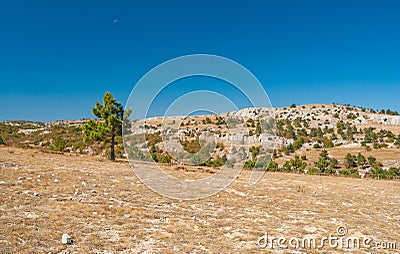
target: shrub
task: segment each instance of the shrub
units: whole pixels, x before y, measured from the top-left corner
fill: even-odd
[[[314,148],[318,149],[321,148],[320,144],[317,143],[313,145],[313,149]]]
[[[277,163],[272,161],[271,160],[267,167],[267,171],[270,171],[275,172],[279,170],[279,167]]]
[[[357,157],[348,153],[345,157],[344,164],[346,168],[353,168],[357,166]]]
[[[325,137],[323,137],[322,141],[324,145],[325,148],[329,148],[334,147],[334,143],[329,138]]]
[[[346,115],[347,119],[353,120],[357,118],[357,116],[355,114],[351,113],[350,112],[347,116]]]
[[[293,148],[296,150],[300,149],[303,145],[304,143],[304,139],[305,138],[301,137],[297,139],[296,139],[293,144]]]
[[[68,143],[59,136],[55,138],[49,148],[52,150],[59,151],[64,151],[66,146],[66,143]]]
[[[0,145],[6,145],[6,144],[0,135]]]
[[[307,173],[310,174],[319,174],[322,172],[317,168],[309,168]]]

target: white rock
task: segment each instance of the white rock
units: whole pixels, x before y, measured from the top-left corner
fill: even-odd
[[[64,233],[62,236],[62,241],[61,239],[62,244],[71,244],[72,242],[72,240],[68,234]]]

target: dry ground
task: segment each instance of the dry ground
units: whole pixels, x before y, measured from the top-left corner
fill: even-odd
[[[348,230],[348,235],[357,236],[365,235],[374,239],[374,243],[380,241],[397,241],[397,251],[400,251],[400,182],[379,180],[313,176],[283,173],[266,173],[260,182],[253,186],[248,185],[249,171],[244,171],[234,183],[225,190],[211,197],[195,201],[179,201],[166,198],[150,190],[136,178],[126,161],[113,162],[97,157],[43,153],[38,151],[1,147],[0,152],[0,253],[56,253],[60,252],[69,253],[199,253],[210,252],[214,253],[285,252],[271,249],[261,250],[257,245],[258,238],[266,233],[276,237],[302,237],[311,236],[320,238],[334,234],[339,226],[345,226]],[[173,165],[168,171],[195,178],[208,176],[212,171],[203,168],[186,170]],[[306,249],[306,253],[334,252],[343,253],[343,250],[327,247],[317,250]],[[75,242],[71,245],[61,245],[62,233],[68,233]]]

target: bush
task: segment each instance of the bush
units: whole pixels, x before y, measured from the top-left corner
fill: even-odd
[[[6,144],[0,135],[0,145],[6,145]]]
[[[309,168],[307,173],[310,174],[319,174],[322,172],[317,168]]]
[[[59,151],[64,151],[66,146],[66,143],[68,143],[64,140],[59,136],[55,138],[50,146],[51,151],[52,150]]]
[[[360,176],[357,169],[352,169],[348,170],[340,170],[339,173],[341,175],[355,177],[359,178]]]
[[[320,144],[317,143],[313,145],[313,149],[314,148],[318,149],[321,148]]]
[[[325,137],[322,139],[322,143],[323,142],[325,148],[329,148],[334,147],[334,143],[329,138]]]
[[[353,120],[357,118],[357,116],[355,114],[351,113],[350,112],[347,116],[347,119],[349,119]]]
[[[293,148],[296,150],[300,149],[303,145],[304,143],[304,138],[300,137],[301,138],[296,139],[293,144]]]
[[[271,160],[267,167],[267,171],[269,171],[274,172],[279,171],[279,167],[277,163],[272,161]]]

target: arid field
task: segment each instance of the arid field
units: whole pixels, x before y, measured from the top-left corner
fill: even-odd
[[[334,176],[319,176],[299,174],[267,172],[256,185],[248,185],[249,171],[245,171],[225,190],[208,198],[195,201],[180,201],[166,198],[152,191],[137,179],[128,163],[123,160],[112,162],[102,157],[82,155],[47,153],[32,149],[0,147],[0,253],[196,253],[246,253],[250,252],[295,253],[300,250],[309,253],[363,253],[367,252],[396,253],[396,250],[379,250],[375,246],[397,241],[397,253],[400,249],[400,181],[395,181],[351,178]],[[311,237],[315,239],[337,235],[338,227],[345,227],[348,231],[344,237],[366,237],[372,240],[369,248],[351,249],[330,247],[327,243],[321,248],[291,248],[284,249],[276,247],[261,249],[258,244],[258,239],[266,234],[273,237],[300,238]],[[167,166],[162,166],[168,173],[193,178],[201,178],[213,174],[212,170],[199,167],[195,170],[185,166]],[[66,232],[73,240],[72,244],[61,244],[61,237]]]

